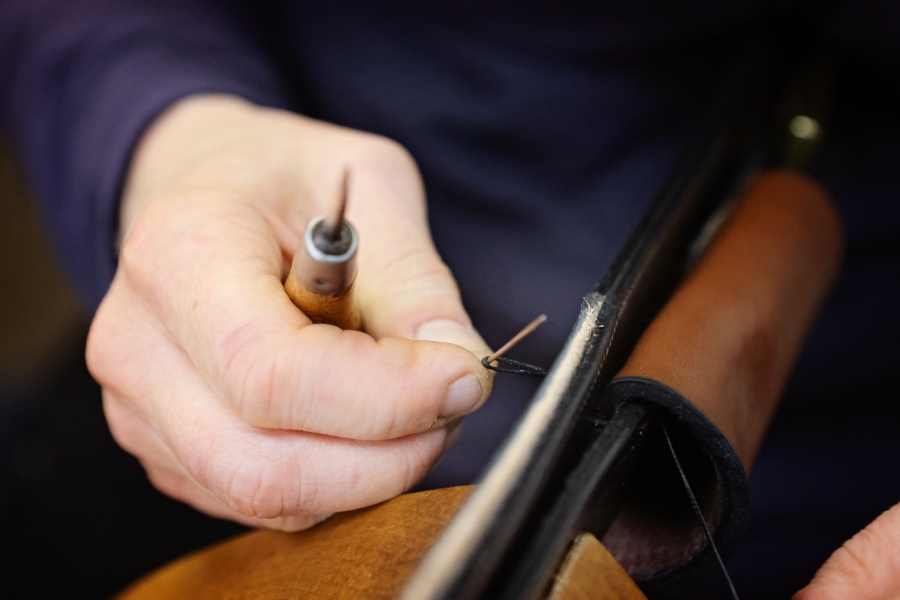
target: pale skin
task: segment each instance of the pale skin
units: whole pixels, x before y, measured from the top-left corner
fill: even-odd
[[[138,143],[123,193],[120,223],[121,254],[116,277],[93,322],[87,345],[88,367],[103,388],[104,410],[117,443],[139,459],[156,488],[207,513],[251,525],[292,531],[310,527],[333,513],[367,506],[401,494],[421,479],[459,435],[460,418],[482,406],[491,392],[491,377],[478,360],[491,353],[466,315],[455,281],[433,247],[427,223],[424,189],[414,160],[395,142],[288,113],[256,107],[234,97],[209,95],[183,99],[158,117]],[[309,219],[334,209],[344,169],[350,169],[352,180],[347,216],[361,234],[357,298],[365,324],[365,334],[312,323],[290,301],[280,284]],[[895,507],[839,550],[795,600],[846,598],[877,600],[900,597],[900,507]]]
[[[862,531],[848,541],[834,553],[817,573],[809,585],[794,596],[794,600],[900,600],[900,503],[880,516]]]
[[[307,528],[332,513],[371,505],[405,492],[428,472],[459,431],[453,420],[479,407],[490,395],[491,377],[478,360],[491,352],[472,327],[451,274],[433,248],[428,228],[423,188],[415,163],[400,146],[387,140],[283,112],[258,108],[234,98],[210,96],[185,99],[160,116],[141,140],[131,167],[121,207],[122,247],[117,275],[93,322],[87,345],[88,368],[103,387],[104,408],[112,433],[121,446],[139,458],[156,488],[211,515],[289,531]],[[353,175],[347,216],[361,234],[357,295],[367,333],[311,323],[286,296],[280,282],[309,219],[334,208],[344,168]]]

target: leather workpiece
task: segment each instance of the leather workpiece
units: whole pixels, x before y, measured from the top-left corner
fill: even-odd
[[[727,558],[737,545],[749,517],[749,491],[747,477],[803,343],[837,275],[842,253],[842,231],[829,197],[815,182],[796,172],[774,171],[758,177],[679,289],[646,330],[623,368],[603,393],[611,403],[642,402],[667,412],[676,450],[721,553]],[[647,457],[621,512],[602,541],[647,592],[678,579],[698,577],[717,566],[659,431],[649,433]]]
[[[409,573],[440,532],[449,518],[472,491],[472,485],[403,495],[372,507],[341,513],[311,529],[290,533],[264,529],[245,534],[191,554],[145,577],[118,596],[120,600],[193,600],[200,598],[217,598],[265,600],[288,598],[327,598],[337,600],[369,599],[378,600],[396,598]]]

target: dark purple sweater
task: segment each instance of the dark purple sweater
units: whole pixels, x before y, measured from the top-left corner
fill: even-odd
[[[36,0],[6,1],[0,4],[0,113],[3,126],[13,137],[61,259],[88,308],[96,308],[115,272],[116,254],[114,245],[119,191],[136,140],[152,118],[177,99],[199,92],[233,93],[261,103],[284,105],[279,79],[267,60],[217,11],[197,1]]]
[[[133,146],[149,122],[176,99],[205,91],[234,94],[262,104],[287,108],[396,139],[410,150],[424,173],[435,243],[458,279],[469,313],[490,344],[499,344],[537,314],[547,312],[551,321],[517,352],[532,363],[549,364],[568,333],[582,298],[598,282],[672,165],[706,95],[728,62],[723,50],[732,34],[756,17],[785,8],[789,3],[764,0],[741,1],[519,2],[514,10],[498,0],[480,2],[332,0],[328,2],[161,0],[1,0],[0,5],[0,122],[15,144],[61,260],[90,310],[97,306],[114,274],[118,198]],[[823,177],[838,200],[850,237],[847,272],[794,380],[786,410],[807,427],[812,414],[841,414],[852,396],[859,405],[897,406],[898,351],[899,313],[900,205],[900,93],[900,14],[895,1],[873,0],[836,7],[828,33],[839,74],[835,126],[823,162]],[[531,383],[499,376],[492,401],[467,421],[464,437],[429,480],[433,485],[466,482],[475,477],[529,400]],[[810,467],[800,464],[789,480],[800,483]],[[818,2],[790,2],[810,12],[823,10]],[[773,459],[770,473],[778,481],[780,461]],[[885,420],[868,419],[870,429]]]

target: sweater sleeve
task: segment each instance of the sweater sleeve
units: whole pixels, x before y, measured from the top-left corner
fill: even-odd
[[[135,143],[153,118],[178,99],[197,93],[228,93],[262,105],[284,106],[287,100],[275,70],[238,24],[234,12],[202,0],[4,0],[0,7],[0,122],[17,150],[31,188],[64,267],[89,310],[95,310],[112,280],[116,267],[116,238],[120,192]]]

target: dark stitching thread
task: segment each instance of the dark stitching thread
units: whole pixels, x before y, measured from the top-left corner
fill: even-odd
[[[535,377],[544,377],[547,372],[544,368],[527,363],[503,357],[496,357],[493,362],[497,362],[497,366],[493,366],[487,362],[488,356],[482,357],[481,364],[488,369],[500,373],[507,373],[532,376]]]
[[[702,524],[705,534],[717,560],[728,585],[732,596],[735,600],[739,600],[738,595],[727,569],[715,543],[698,503],[675,451],[665,424],[661,423],[662,430],[673,458],[693,507],[695,514]]]

